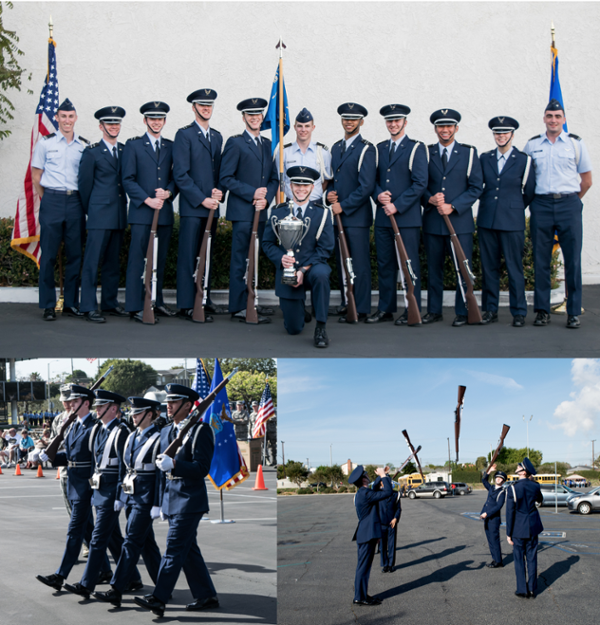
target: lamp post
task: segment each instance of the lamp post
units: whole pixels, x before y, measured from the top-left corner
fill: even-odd
[[[527,457],[529,457],[529,447],[528,428],[529,422],[532,420],[533,416],[532,414],[529,419],[530,420],[526,420],[526,418],[523,414],[523,421],[527,422],[526,423],[527,429]]]

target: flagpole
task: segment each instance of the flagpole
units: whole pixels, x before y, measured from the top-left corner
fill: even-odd
[[[279,117],[279,178],[280,182],[278,196],[278,203],[282,203],[285,199],[284,190],[284,179],[283,175],[284,169],[283,146],[284,134],[284,113],[283,90],[283,50],[285,46],[281,37],[278,44],[280,54],[279,63]]]

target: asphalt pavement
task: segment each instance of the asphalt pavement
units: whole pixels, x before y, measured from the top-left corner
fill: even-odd
[[[440,499],[402,500],[402,514],[399,525],[395,572],[383,574],[376,554],[370,578],[369,594],[383,599],[381,606],[364,607],[352,605],[357,544],[351,541],[357,522],[352,495],[278,496],[278,625],[304,625],[308,623],[323,625],[489,625],[526,623],[530,625],[564,625],[568,623],[591,624],[597,622],[600,609],[598,582],[600,571],[600,514],[596,513],[586,517],[570,513],[563,507],[554,515],[554,508],[543,507],[540,511],[545,532],[540,538],[538,554],[538,596],[534,600],[515,597],[516,583],[512,551],[502,526],[501,537],[505,568],[490,569],[485,566],[491,559],[479,515],[487,492],[476,490],[473,494]]]
[[[289,336],[284,329],[282,313],[278,307],[269,325],[251,325],[232,320],[229,315],[215,316],[213,323],[197,324],[177,318],[162,318],[156,326],[146,326],[124,318],[109,317],[106,324],[95,324],[82,319],[67,317],[48,322],[42,321],[42,313],[36,304],[0,303],[0,354],[4,357],[105,357],[162,357],[186,351],[185,355],[209,357],[333,357],[342,358],[365,357],[416,357],[423,358],[462,357],[596,357],[600,349],[600,285],[583,286],[583,303],[585,310],[579,329],[566,329],[566,316],[552,315],[550,325],[546,327],[533,327],[535,315],[529,306],[525,328],[512,328],[512,316],[507,308],[500,308],[498,322],[487,326],[451,327],[455,311],[445,307],[443,321],[420,327],[395,326],[389,322],[372,325],[361,323],[355,325],[339,324],[336,317],[330,317],[327,326],[330,342],[328,349],[316,349],[313,344],[315,321],[308,323],[301,335]]]
[[[35,478],[35,471],[24,471],[21,477],[14,476],[14,469],[4,470],[0,480],[0,625],[31,623],[38,625],[80,625],[85,622],[98,625],[166,623],[171,622],[185,623],[202,622],[237,624],[273,624],[277,622],[276,559],[276,475],[274,469],[267,468],[264,473],[267,491],[254,491],[255,474],[229,492],[224,492],[224,517],[236,523],[224,524],[213,523],[220,518],[219,493],[207,482],[211,510],[207,520],[203,519],[198,530],[198,543],[218,593],[220,608],[203,612],[185,612],[185,605],[193,600],[186,583],[185,576],[181,574],[162,620],[133,603],[133,597],[153,592],[153,585],[142,562],[139,567],[145,586],[144,590],[125,594],[121,609],[93,600],[86,601],[66,591],[55,592],[35,579],[35,575],[55,572],[62,557],[68,520],[55,470],[46,471],[46,478]],[[168,522],[154,521],[154,528],[159,548],[164,551]],[[68,582],[75,583],[81,579],[86,561],[81,559],[69,574]],[[109,585],[101,585],[96,590],[109,590]],[[124,515],[120,514],[120,523],[124,531]]]

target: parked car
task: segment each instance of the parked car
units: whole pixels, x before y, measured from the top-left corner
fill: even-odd
[[[567,506],[567,499],[572,495],[578,495],[583,493],[581,493],[561,484],[553,485],[555,484],[545,484],[540,486],[543,498],[543,502],[539,504],[536,503],[537,507],[550,505],[554,506],[556,501],[559,506]]]
[[[308,485],[312,488],[323,488],[327,487],[327,484],[322,482],[315,482]]]
[[[472,492],[472,487],[471,487],[465,483],[451,483],[452,492],[456,495],[464,495],[468,494]]]
[[[435,481],[437,482],[429,482],[422,484],[417,487],[413,487],[408,490],[408,497],[412,499],[420,497],[431,497],[438,499],[450,494],[450,488],[447,482]]]
[[[598,487],[584,494],[575,494],[568,497],[567,502],[567,506],[569,510],[577,512],[584,515],[590,514],[594,510],[600,510],[600,487]]]

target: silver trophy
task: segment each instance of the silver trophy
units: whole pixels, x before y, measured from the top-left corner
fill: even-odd
[[[302,220],[293,215],[293,201],[289,200],[289,204],[290,214],[283,219],[279,220],[274,214],[271,218],[271,225],[278,239],[280,245],[287,250],[287,255],[294,258],[294,250],[299,251],[298,247],[306,235],[310,227],[311,222],[310,217],[306,217]],[[283,269],[282,284],[297,285],[296,269],[293,267]]]

